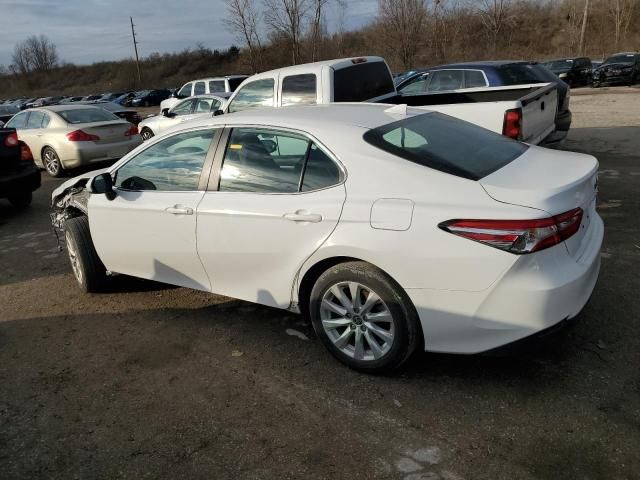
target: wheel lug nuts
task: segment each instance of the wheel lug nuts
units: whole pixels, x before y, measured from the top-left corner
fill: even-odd
[[[356,328],[356,326],[353,322],[351,325],[350,323],[350,327],[352,330]]]
[[[363,330],[363,332],[367,330],[367,327],[365,325],[361,325],[360,328],[362,332]]]
[[[347,313],[346,316],[346,318],[351,318],[351,314],[349,313]]]

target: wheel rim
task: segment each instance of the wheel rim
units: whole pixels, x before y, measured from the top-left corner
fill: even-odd
[[[324,331],[333,344],[345,355],[360,361],[372,361],[380,359],[392,348],[396,329],[395,322],[389,309],[379,295],[370,288],[358,282],[342,282],[333,285],[323,295],[320,307],[320,317]]]
[[[149,130],[143,130],[142,135],[143,140],[147,140],[151,138],[153,136]]]
[[[46,171],[55,176],[59,171],[60,166],[56,154],[51,150],[46,150],[44,153],[44,160]]]
[[[67,233],[65,236],[67,247],[68,254],[74,275],[79,283],[82,283],[83,276],[79,258],[77,252],[77,248],[71,236]]]

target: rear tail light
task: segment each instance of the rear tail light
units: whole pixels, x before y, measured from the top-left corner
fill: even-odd
[[[29,147],[25,144],[21,144],[21,161],[33,161],[33,156],[31,151]]]
[[[133,125],[131,125],[131,127],[126,131],[124,135],[127,137],[134,136],[132,135],[136,135],[139,133],[138,130],[137,126]]]
[[[82,130],[77,130],[66,134],[67,139],[72,142],[91,141],[96,141],[101,140],[99,136],[87,133]]]
[[[17,146],[19,142],[17,134],[18,133],[12,132],[5,139],[5,146],[8,147],[13,147]]]
[[[503,125],[503,135],[518,140],[522,139],[522,110],[519,108],[515,109],[507,110],[505,113]]]
[[[581,224],[583,213],[581,208],[575,209],[549,218],[533,220],[452,220],[439,224],[440,228],[450,233],[494,247],[515,254],[523,254],[535,252],[556,245],[569,238],[577,232]]]

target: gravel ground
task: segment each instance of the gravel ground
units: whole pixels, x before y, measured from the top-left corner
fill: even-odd
[[[328,355],[299,316],[227,298],[120,276],[110,294],[82,295],[74,283],[65,254],[59,253],[47,218],[49,192],[61,182],[45,176],[31,208],[20,212],[0,202],[0,475],[8,479],[62,478],[314,479],[335,478],[368,479],[640,479],[640,275],[640,239],[638,233],[640,169],[640,94],[622,95],[610,91],[573,96],[574,128],[562,148],[595,154],[601,163],[599,212],[607,223],[601,277],[589,305],[569,328],[494,356],[419,355],[397,375],[388,377],[360,375],[341,366]]]

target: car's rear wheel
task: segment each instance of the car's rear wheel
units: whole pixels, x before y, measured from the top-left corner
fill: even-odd
[[[102,291],[106,287],[107,281],[106,270],[96,251],[92,241],[87,217],[83,216],[69,219],[65,223],[65,237],[68,254],[74,276],[82,290],[89,293]]]
[[[24,208],[30,205],[32,201],[32,192],[26,192],[20,194],[9,196],[8,200],[14,207],[19,208]]]
[[[150,139],[154,136],[154,134],[150,128],[144,127],[141,132],[141,136],[144,142]]]
[[[420,337],[418,318],[414,308],[406,294],[398,284],[382,271],[364,262],[347,262],[331,267],[320,276],[313,287],[309,303],[309,312],[315,332],[327,348],[338,360],[352,368],[369,373],[382,373],[394,370],[404,363],[416,349]]]
[[[42,154],[42,159],[45,169],[50,176],[56,177],[60,177],[63,173],[63,169],[62,164],[56,152],[50,147],[45,147]]]

